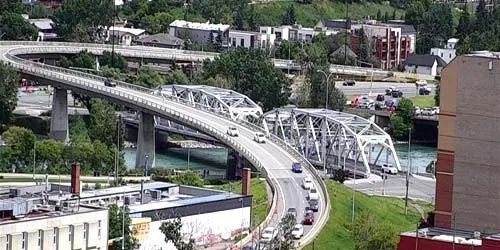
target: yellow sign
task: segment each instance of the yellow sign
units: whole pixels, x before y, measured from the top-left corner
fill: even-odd
[[[142,217],[144,218],[132,218],[132,231],[134,235],[134,239],[135,238],[139,241],[141,241],[146,238],[149,232],[150,226],[151,218],[147,217]]]

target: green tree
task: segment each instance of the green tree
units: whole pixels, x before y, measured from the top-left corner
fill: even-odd
[[[59,66],[64,68],[68,68],[72,67],[72,61],[66,57],[65,56],[61,56],[60,60],[59,61]]]
[[[166,33],[168,33],[169,28],[169,24],[173,22],[175,18],[170,13],[166,12],[158,12],[153,15],[149,15],[142,18],[141,23],[141,27],[145,29],[149,34]]]
[[[396,14],[396,9],[394,9],[391,17],[391,20],[396,20],[397,19]]]
[[[15,172],[26,172],[28,167],[33,163],[33,156],[34,144],[36,140],[35,134],[30,130],[20,127],[12,126],[6,131],[2,134],[2,138],[6,145],[5,149],[1,151],[2,158],[4,158],[4,162],[5,166],[3,166],[4,170],[14,166]]]
[[[296,24],[296,18],[295,14],[294,5],[292,4],[291,3],[288,7],[287,11],[283,17],[282,21],[282,25],[292,25]]]
[[[71,60],[73,62],[71,63],[72,67],[74,67],[88,69],[95,69],[96,67],[96,59],[94,55],[90,52],[86,50],[82,50]]]
[[[148,88],[155,88],[163,84],[164,84],[165,80],[158,72],[153,69],[149,67],[143,66],[138,70],[138,74],[137,76],[134,80],[134,84]]]
[[[20,77],[18,73],[10,66],[0,61],[0,78],[2,82],[0,85],[0,126],[10,123],[12,118],[12,113],[16,107],[18,99],[17,95]]]
[[[93,42],[101,39],[99,30],[103,27],[111,25],[114,11],[114,0],[71,0],[65,2],[54,14],[52,18],[55,24],[54,30],[66,41],[83,42]]]
[[[423,19],[423,14],[424,14],[426,10],[422,2],[420,1],[415,1],[410,4],[410,6],[407,10],[405,16],[405,23],[411,25],[418,26],[422,23]]]
[[[328,102],[328,108],[334,110],[342,112],[344,109],[347,102],[347,100],[344,94],[341,90],[337,88],[332,86],[331,89],[329,85],[329,89],[328,93],[329,97]]]
[[[109,239],[116,239],[122,236],[122,231],[124,231],[123,235],[125,239],[124,249],[129,250],[133,250],[137,246],[137,242],[133,235],[131,228],[131,219],[129,215],[130,211],[128,207],[119,207],[114,204],[109,207]],[[118,250],[122,249],[122,245],[121,240],[114,240],[113,244],[111,249]]]
[[[279,226],[281,234],[283,238],[283,239],[280,244],[280,250],[292,250],[296,249],[295,246],[294,239],[292,233],[294,227],[297,223],[297,219],[295,215],[290,213],[287,213],[281,220]]]
[[[21,1],[0,1],[0,15],[4,14],[6,12],[21,14],[23,13],[23,6]]]
[[[380,9],[378,9],[376,16],[376,20],[379,21],[381,21],[382,18],[382,14]]]
[[[160,231],[164,234],[166,243],[171,242],[172,242],[174,246],[178,249],[183,250],[193,250],[195,245],[194,239],[190,238],[187,242],[185,241],[181,231],[182,227],[181,217],[178,217],[178,218],[165,222],[162,223],[160,227]]]
[[[402,117],[398,115],[392,115],[390,119],[389,130],[389,134],[394,138],[398,140],[406,140],[408,136],[408,132],[409,127],[404,121]]]
[[[121,150],[124,145],[124,125],[122,121],[118,122],[118,117],[113,106],[109,103],[103,100],[99,99],[92,99],[92,109],[90,112],[90,121],[89,134],[92,141],[98,140],[102,142],[109,147],[115,147],[117,142],[117,131],[118,125],[120,128],[120,144],[119,146]]]
[[[435,105],[438,106],[440,105],[440,81],[438,81],[435,86],[435,96],[434,94]]]
[[[247,19],[248,28],[250,31],[254,31],[258,30],[258,27],[256,19],[256,14],[255,10],[254,5],[251,5],[248,15],[248,21]]]
[[[389,225],[383,224],[379,224],[374,216],[366,212],[362,212],[357,216],[353,225],[351,225],[350,231],[355,243],[354,250],[368,250],[373,249],[386,250],[395,249],[398,241],[398,235],[394,228]]]
[[[275,58],[285,59],[296,60],[300,58],[302,52],[301,47],[299,42],[290,41],[286,40],[283,40],[279,46],[275,54]]]
[[[461,40],[465,38],[467,36],[472,32],[472,25],[469,10],[468,12],[467,4],[464,4],[464,6],[461,10],[459,20],[459,22],[456,28],[456,36]]]
[[[107,66],[111,68],[116,68],[121,70],[122,71],[126,71],[128,67],[128,64],[124,57],[120,54],[115,52],[113,57],[113,53],[110,51],[104,51],[102,56],[100,57],[99,62],[102,66]]]
[[[44,140],[37,142],[36,147],[36,154],[37,168],[47,173],[52,174],[60,174],[60,167],[64,164],[63,160],[64,147],[65,147],[64,143],[56,140],[48,139],[49,140]]]
[[[237,30],[243,30],[244,28],[244,10],[246,5],[242,4],[241,3],[237,10],[235,14],[234,22],[235,20],[234,26],[236,26]]]
[[[486,9],[486,5],[485,0],[480,0],[478,5],[476,9],[476,16],[474,28],[476,32],[486,32],[491,24],[490,14],[488,10]]]
[[[414,107],[413,103],[410,99],[406,98],[403,97],[398,103],[397,106],[397,115],[403,118],[403,121],[407,124],[411,124],[414,116]]]
[[[275,107],[279,107],[287,103],[290,95],[291,80],[285,77],[284,73],[274,67],[273,62],[263,54],[261,50],[253,49],[238,48],[230,52],[222,54],[213,61],[204,63],[203,70],[205,79],[218,76],[225,78],[231,84],[230,89],[246,95],[251,99],[262,104],[263,110],[269,110]]]
[[[71,124],[70,131],[70,140],[78,143],[81,142],[91,142],[90,138],[86,123],[85,122],[82,117],[82,116],[77,114],[77,115],[73,116],[75,117]]]
[[[188,78],[185,73],[181,70],[178,69],[173,71],[168,75],[166,77],[165,84],[168,85],[178,84],[179,85],[188,85],[190,82]]]
[[[30,19],[45,18],[47,18],[53,15],[53,9],[44,4],[40,2],[37,2],[32,8],[29,12],[29,14],[28,14]]]
[[[388,22],[389,19],[390,21],[389,13],[386,11],[383,18],[383,22]]]
[[[116,80],[121,81],[125,81],[128,79],[127,75],[117,68],[112,68],[106,65],[100,68],[99,75]]]
[[[203,180],[195,173],[192,171],[188,170],[180,174],[175,175],[170,178],[169,177],[169,182],[175,183],[181,185],[187,185],[191,186],[202,187],[204,184]]]
[[[371,60],[371,56],[369,53],[369,42],[367,37],[365,33],[363,28],[362,27],[359,31],[358,35],[359,37],[359,54],[358,56],[361,61],[367,62]]]
[[[38,31],[36,27],[32,24],[28,22],[19,14],[8,12],[4,12],[0,17],[0,33],[2,40],[36,40],[38,36]]]

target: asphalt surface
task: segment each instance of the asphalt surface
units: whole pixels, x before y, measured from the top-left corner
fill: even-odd
[[[272,218],[269,225],[277,227],[281,219],[288,208],[292,207],[296,208],[300,217],[304,210],[307,203],[305,202],[306,192],[300,187],[302,179],[310,174],[305,172],[300,174],[295,174],[291,172],[292,163],[297,160],[276,144],[269,142],[262,144],[257,143],[252,140],[255,132],[229,120],[172,101],[164,100],[160,97],[121,87],[111,89],[122,94],[128,94],[130,98],[142,100],[147,103],[151,107],[154,105],[173,110],[209,126],[219,131],[224,133],[230,125],[239,128],[239,136],[232,138],[259,160],[269,174],[269,178],[276,180],[277,209]],[[75,75],[54,71],[54,74],[65,77],[65,80],[71,79],[105,87],[103,82]],[[117,93],[109,92],[104,93],[109,96],[119,97]],[[6,51],[6,47],[0,47],[1,54],[4,55]],[[305,236],[311,229],[311,227],[305,227]],[[99,91],[91,87],[84,87],[90,91]],[[0,58],[5,61],[11,61],[3,56]],[[316,187],[320,185],[314,179]],[[133,52],[141,54],[138,49]],[[135,103],[131,99],[130,103]],[[79,46],[78,50],[83,49]],[[317,214],[321,214],[320,210]]]
[[[373,98],[375,98],[377,94],[385,94],[385,90],[390,87],[395,87],[403,92],[403,97],[413,97],[418,95],[418,92],[416,88],[414,83],[389,82],[373,82],[373,84],[370,82],[358,82],[357,80],[355,86],[344,86],[342,85],[344,81],[336,81],[336,87],[343,91],[346,96],[363,95],[368,95],[371,90]],[[431,87],[431,96],[435,94],[435,85],[429,83],[429,87]],[[391,97],[386,95],[386,99],[394,99]]]

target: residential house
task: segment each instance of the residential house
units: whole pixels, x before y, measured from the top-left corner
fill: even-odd
[[[333,30],[338,32],[344,30],[351,30],[351,20],[339,19],[326,19],[318,21],[318,22],[315,27],[324,28],[328,29],[329,30]]]
[[[414,73],[419,74],[436,76],[441,74],[441,70],[446,66],[446,62],[440,57],[436,55],[411,55],[405,60],[404,64],[405,68],[405,72],[410,73]]]
[[[278,27],[264,26],[260,26],[260,33],[263,34],[275,35],[275,41],[279,42],[283,40],[293,41],[308,42],[312,40],[315,36],[322,33],[326,35],[332,35],[337,33],[339,31],[329,30],[323,27],[305,28],[300,25],[283,25]]]
[[[53,40],[58,38],[57,34],[53,31],[54,22],[50,19],[30,19],[26,20],[28,21],[32,24],[37,27],[38,31],[38,36],[37,41],[42,41]]]
[[[430,54],[432,55],[436,55],[440,57],[448,64],[450,62],[456,57],[456,43],[457,45],[459,39],[454,38],[450,38],[444,48],[431,48]]]
[[[358,57],[348,46],[344,45],[342,45],[336,50],[330,54],[330,58],[344,58],[347,53],[347,58],[354,59],[355,59]]]
[[[166,33],[158,33],[160,34],[156,34],[144,37],[133,41],[133,45],[139,45],[155,47],[167,48],[178,49],[183,49],[184,45],[184,40]]]
[[[221,40],[223,45],[227,45],[229,41],[229,31],[230,25],[222,24],[211,24],[208,22],[204,23],[190,22],[182,20],[176,20],[169,25],[170,29],[169,34],[176,37],[193,42],[202,44],[213,43],[217,41],[217,37],[221,35]]]
[[[108,30],[108,38],[113,39],[117,44],[124,45],[131,45],[133,40],[138,40],[146,36],[146,31],[143,29],[130,28],[111,26]]]
[[[242,47],[247,48],[266,48],[266,42],[262,43],[261,42],[261,34],[258,32],[245,31],[235,30],[230,30],[229,33],[229,47],[232,48]]]
[[[412,38],[408,35],[403,35],[402,28],[396,25],[380,24],[355,24],[351,26],[353,33],[357,33],[362,28],[370,42],[377,60],[380,64],[382,69],[388,69],[395,68],[404,61],[405,61],[408,56],[413,53],[412,46]]]

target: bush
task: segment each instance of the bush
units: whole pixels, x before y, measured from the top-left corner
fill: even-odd
[[[98,190],[96,189],[102,189],[102,184],[100,182],[96,182],[98,183],[95,183],[94,189]]]
[[[348,170],[340,169],[334,169],[332,175],[332,179],[340,183],[341,184],[343,184],[347,178],[349,174],[349,172]]]

